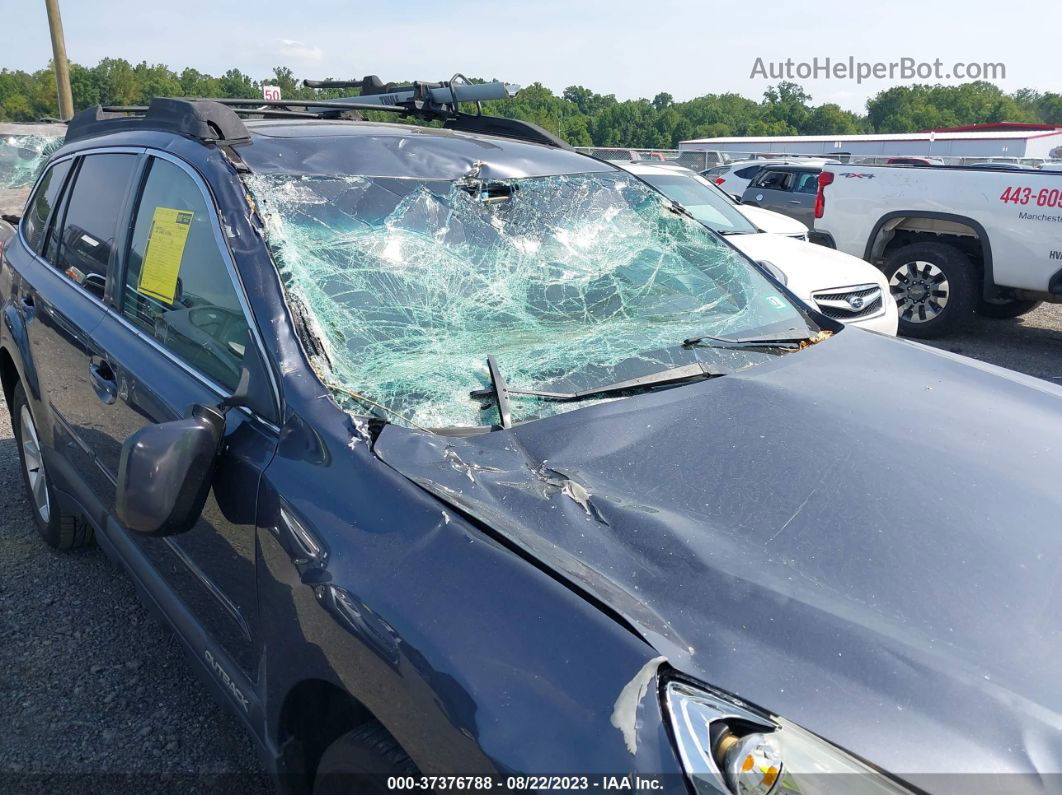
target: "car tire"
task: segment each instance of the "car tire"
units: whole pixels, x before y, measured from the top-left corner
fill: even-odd
[[[1000,299],[989,301],[982,298],[976,303],[975,312],[979,315],[987,318],[1002,319],[1012,319],[1026,314],[1038,308],[1044,302],[1035,300]]]
[[[960,250],[950,245],[935,243],[913,243],[900,248],[888,256],[883,270],[898,308],[899,320],[898,333],[905,336],[931,338],[950,333],[967,321],[971,315],[977,299],[977,272],[967,256]]]
[[[336,795],[360,792],[384,794],[388,792],[387,779],[392,776],[418,776],[420,771],[397,742],[383,726],[375,721],[371,721],[345,734],[328,746],[321,758],[314,778],[313,795]]]
[[[64,511],[56,497],[52,482],[42,455],[37,427],[21,383],[14,387],[11,404],[13,430],[27,497],[38,533],[49,546],[58,549],[70,549],[86,545],[93,541],[93,528],[79,515]]]

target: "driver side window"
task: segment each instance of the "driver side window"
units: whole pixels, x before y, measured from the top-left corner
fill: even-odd
[[[157,158],[152,161],[135,216],[127,260],[127,269],[121,304],[122,314],[186,363],[227,389],[233,390],[238,383],[246,349],[250,339],[248,324],[210,221],[214,206],[208,205],[198,185],[187,173],[169,161]]]

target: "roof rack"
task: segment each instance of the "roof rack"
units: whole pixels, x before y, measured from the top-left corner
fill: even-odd
[[[499,82],[473,84],[458,74],[450,81],[439,83],[415,83],[409,86],[385,84],[375,75],[359,81],[305,81],[310,88],[358,87],[364,91],[361,95],[329,100],[306,99],[292,100],[154,98],[149,106],[97,106],[79,112],[69,121],[66,142],[126,130],[160,130],[193,137],[208,143],[236,144],[250,141],[250,135],[240,117],[311,119],[337,119],[359,111],[389,112],[426,121],[441,121],[445,129],[505,137],[571,150],[567,142],[535,124],[521,120],[483,115],[480,102],[515,96],[520,87]],[[465,113],[460,110],[461,103],[475,103],[478,113]]]
[[[188,136],[204,141],[230,144],[249,141],[250,135],[238,115],[229,108],[213,101],[170,98],[154,98],[149,106],[96,106],[80,111],[71,118],[67,126],[66,142],[126,130],[146,130],[165,131]]]

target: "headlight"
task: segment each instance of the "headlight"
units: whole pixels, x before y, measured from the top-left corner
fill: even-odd
[[[670,682],[665,689],[668,711],[679,754],[688,777],[699,795],[823,795],[831,794],[893,795],[910,791],[872,768],[794,724],[774,716],[767,716],[699,688],[680,682]]]

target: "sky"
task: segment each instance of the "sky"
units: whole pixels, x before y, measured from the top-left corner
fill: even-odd
[[[269,77],[275,65],[288,65],[299,78],[380,76],[385,80],[445,80],[456,72],[522,84],[538,81],[557,92],[576,84],[623,99],[654,96],[664,90],[679,101],[710,93],[734,92],[757,100],[777,79],[752,74],[759,58],[768,75],[771,63],[825,61],[897,62],[906,57],[922,63],[940,59],[947,74],[955,63],[1003,63],[1007,78],[992,80],[1007,92],[1025,87],[1062,93],[1062,70],[1057,67],[1060,10],[1056,0],[1027,0],[1013,6],[984,0],[892,0],[888,4],[832,0],[800,3],[759,0],[752,2],[585,0],[482,0],[338,2],[325,0],[258,0],[254,2],[126,0],[60,0],[69,59],[90,66],[107,56],[165,64],[178,71],[187,66],[216,75],[233,66],[257,79]],[[52,53],[42,0],[0,0],[5,32],[0,68],[35,70],[46,65]],[[914,82],[963,82],[958,80],[904,80],[795,79],[819,102],[832,102],[861,113],[867,98],[890,86]]]

